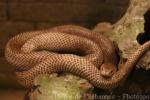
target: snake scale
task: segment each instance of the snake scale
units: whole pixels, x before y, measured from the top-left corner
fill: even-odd
[[[120,69],[117,69],[118,63],[117,51],[112,41],[107,38],[101,34],[94,32],[92,32],[88,29],[79,26],[71,25],[65,25],[63,26],[59,26],[51,28],[46,30],[26,32],[20,34],[16,36],[9,40],[6,46],[5,55],[6,59],[12,64],[16,67],[15,71],[18,81],[24,86],[28,88],[32,88],[34,78],[40,74],[47,74],[63,72],[68,72],[86,79],[93,85],[98,88],[105,89],[114,88],[121,84],[126,78],[140,58],[145,52],[150,50],[150,41],[147,42],[140,46],[123,65]]]

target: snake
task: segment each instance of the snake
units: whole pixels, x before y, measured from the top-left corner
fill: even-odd
[[[32,31],[28,32],[24,32],[10,39],[7,44],[5,50],[5,56],[8,62],[15,66],[15,72],[17,79],[24,87],[28,88],[32,88],[34,85],[34,79],[39,75],[44,74],[48,74],[64,72],[68,72],[72,74],[76,75],[87,80],[95,87],[102,89],[108,89],[115,88],[123,83],[138,61],[146,52],[150,50],[150,41],[148,41],[139,47],[118,70],[119,63],[118,65],[119,60],[116,48],[113,42],[102,34],[95,32],[83,27],[75,25],[61,25],[63,26],[58,26],[44,30]]]

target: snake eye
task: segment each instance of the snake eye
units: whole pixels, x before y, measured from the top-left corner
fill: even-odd
[[[113,72],[114,71],[109,72],[112,74]]]
[[[112,76],[113,72],[112,69],[110,73]]]

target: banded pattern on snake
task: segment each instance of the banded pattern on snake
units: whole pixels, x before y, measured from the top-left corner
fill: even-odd
[[[135,51],[123,66],[118,70],[117,69],[118,64],[117,51],[112,41],[107,38],[99,33],[93,32],[85,28],[79,26],[71,25],[66,25],[64,26],[60,26],[40,31],[25,32],[16,36],[8,41],[5,52],[6,59],[12,64],[16,66],[16,74],[17,78],[22,85],[30,89],[33,85],[33,81],[36,76],[40,74],[48,74],[60,72],[69,72],[79,76],[86,79],[97,88],[108,89],[117,87],[121,82],[125,80],[127,76],[133,68],[140,58],[145,52],[150,50],[150,40],[143,45],[136,51]]]

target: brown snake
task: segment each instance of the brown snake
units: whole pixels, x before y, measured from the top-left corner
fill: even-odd
[[[144,45],[140,46],[138,50],[134,52],[124,65],[117,71],[118,62],[116,50],[113,43],[109,39],[102,35],[98,33],[92,32],[85,28],[79,26],[69,25],[64,26],[60,26],[56,27],[46,30],[41,31],[25,32],[16,36],[9,40],[6,46],[5,55],[7,60],[12,64],[16,66],[16,75],[20,83],[24,86],[28,88],[32,87],[34,78],[40,74],[49,74],[57,72],[69,72],[73,74],[77,75],[88,80],[92,84],[96,87],[104,89],[114,88],[121,84],[125,80],[127,76],[133,68],[140,58],[145,52],[150,50],[150,41],[146,42]]]

